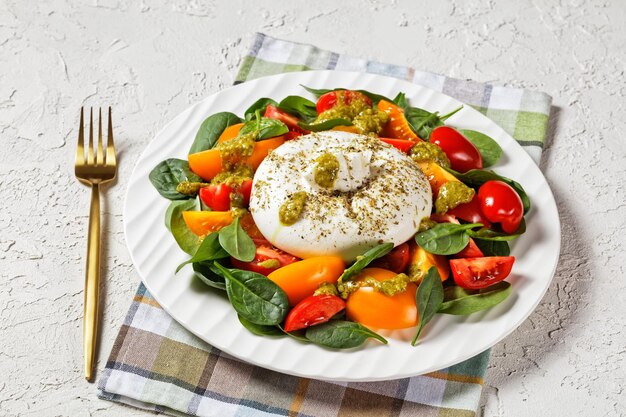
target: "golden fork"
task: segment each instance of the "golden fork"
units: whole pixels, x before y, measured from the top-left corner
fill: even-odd
[[[100,258],[100,185],[115,178],[117,165],[113,137],[111,108],[108,109],[108,130],[106,154],[103,147],[102,138],[102,110],[99,108],[98,121],[98,140],[94,158],[93,121],[93,107],[90,112],[89,133],[89,145],[85,157],[84,134],[83,109],[81,106],[79,131],[75,165],[75,175],[78,180],[92,187],[87,250],[85,284],[83,334],[85,377],[87,381],[92,382],[98,329]]]

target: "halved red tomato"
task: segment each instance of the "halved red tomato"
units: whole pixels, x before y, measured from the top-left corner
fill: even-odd
[[[401,273],[405,271],[408,265],[410,256],[410,252],[408,243],[403,243],[392,249],[389,253],[373,262],[370,266],[390,270],[396,273]]]
[[[230,196],[233,190],[232,187],[226,184],[221,184],[217,185],[212,185],[199,189],[199,196],[202,201],[214,211],[226,211],[230,210]]]
[[[357,91],[349,90],[338,90],[326,93],[319,97],[316,106],[317,112],[319,114],[332,108],[338,103],[342,104],[349,105],[356,100],[363,101],[370,106],[372,105],[371,99],[365,95]]]
[[[263,118],[264,117],[278,120],[282,122],[290,129],[301,133],[303,131],[298,125],[299,119],[295,116],[283,111],[272,105],[267,105]]]
[[[314,295],[306,298],[299,302],[289,313],[285,321],[284,330],[290,332],[326,322],[330,320],[333,316],[345,308],[346,304],[344,300],[334,295]]]
[[[250,262],[244,262],[231,257],[231,263],[235,268],[245,270],[256,272],[266,276],[277,269],[295,262],[299,261],[300,259],[281,250],[272,246],[257,246],[254,260]],[[255,240],[256,245],[264,242]]]
[[[472,290],[485,288],[503,280],[510,274],[515,260],[514,256],[495,256],[491,257],[483,257],[473,258],[453,259],[449,261],[454,280],[457,285],[462,288]]]
[[[409,150],[415,145],[415,141],[402,139],[386,138],[382,138],[381,136],[380,140],[384,142],[393,146],[399,150],[404,153],[408,153]]]
[[[490,228],[491,223],[483,213],[481,209],[480,200],[477,193],[472,200],[468,203],[462,204],[452,209],[448,210],[446,214],[452,215],[467,222],[472,223],[481,223],[485,227]]]
[[[482,157],[475,145],[471,142],[459,131],[449,126],[440,126],[433,130],[430,137],[430,142],[438,145],[443,150],[450,160],[451,168],[459,172],[463,173],[473,169],[483,169],[483,164]]]
[[[467,246],[463,250],[452,256],[455,258],[473,258],[484,257],[483,253],[472,238],[470,238]]]

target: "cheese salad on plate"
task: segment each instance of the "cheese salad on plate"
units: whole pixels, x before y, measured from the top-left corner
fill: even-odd
[[[317,90],[304,87],[317,101],[291,95],[278,102],[271,98],[260,98],[240,117],[228,111],[210,115],[201,125],[186,160],[171,158],[159,163],[148,176],[157,191],[171,202],[165,214],[165,224],[182,250],[191,256],[176,271],[189,265],[198,279],[218,291],[224,291],[244,327],[258,336],[287,337],[333,349],[355,348],[371,338],[386,345],[387,341],[378,330],[415,328],[414,346],[422,329],[437,314],[467,315],[493,307],[509,297],[511,286],[506,280],[515,262],[507,243],[525,231],[524,217],[531,205],[521,185],[486,168],[497,163],[503,150],[486,134],[445,124],[461,107],[443,115],[411,106],[403,92],[392,99],[365,90]]]

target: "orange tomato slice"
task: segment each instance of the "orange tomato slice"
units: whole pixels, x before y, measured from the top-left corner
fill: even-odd
[[[385,137],[399,139],[415,141],[421,140],[412,130],[406,118],[402,109],[394,104],[385,100],[380,100],[378,103],[378,109],[388,114],[389,119],[380,134],[381,137]]]
[[[222,143],[231,139],[236,138],[239,133],[244,124],[245,123],[239,123],[230,126],[225,129],[222,133],[218,139],[218,143]]]
[[[450,271],[449,265],[446,256],[433,254],[426,251],[418,245],[412,240],[409,243],[409,265],[407,269],[407,274],[411,277],[424,277],[430,268],[434,266],[436,267],[442,281],[444,281],[449,277]]]
[[[384,329],[401,329],[415,326],[418,322],[418,312],[415,298],[417,287],[414,283],[409,283],[406,290],[389,297],[371,287],[362,287],[350,295],[347,300],[346,313],[348,318],[369,327]],[[355,279],[359,280],[370,276],[380,282],[395,277],[396,273],[389,270],[378,268],[365,268]]]
[[[188,228],[195,234],[199,236],[205,236],[212,232],[218,231],[222,228],[232,223],[233,219],[230,211],[183,211],[182,213],[183,219]]]
[[[423,172],[426,176],[431,186],[434,196],[436,197],[438,193],[440,187],[446,183],[452,181],[459,181],[456,177],[447,171],[435,162],[429,161],[424,162],[419,162],[418,165]]]

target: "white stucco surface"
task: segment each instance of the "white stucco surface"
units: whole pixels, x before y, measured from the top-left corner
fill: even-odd
[[[167,121],[196,101],[231,84],[252,34],[257,31],[342,52],[473,80],[542,90],[555,97],[551,128],[541,165],[556,197],[562,222],[562,253],[554,282],[539,308],[520,328],[494,348],[480,409],[483,416],[618,416],[626,414],[626,283],[624,263],[626,242],[626,81],[626,2],[620,0],[392,1],[209,1],[165,0],[134,2],[122,0],[44,1],[0,0],[0,416],[140,416],[146,413],[97,399],[94,385],[85,383],[82,372],[82,313],[84,261],[89,192],[74,179],[73,168],[78,112],[80,105],[113,105],[120,165],[118,182],[103,193],[103,301],[105,305],[98,369],[103,367],[138,282],[125,245],[122,229],[122,203],[129,174],[143,147]]]

